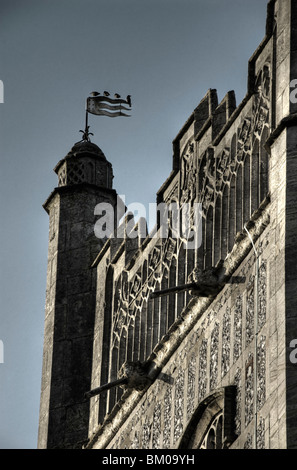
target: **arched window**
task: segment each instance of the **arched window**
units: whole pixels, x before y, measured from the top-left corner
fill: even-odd
[[[251,213],[252,215],[254,211],[258,209],[259,205],[259,142],[257,139],[254,144],[252,155],[251,170],[251,181],[250,186],[251,184]]]
[[[178,286],[185,284],[186,266],[186,251],[183,243],[181,243],[180,246],[178,253],[178,257],[177,262],[178,260],[177,273],[177,278]],[[177,315],[178,317],[181,313],[185,305],[185,292],[179,292],[177,295]]]
[[[213,208],[210,204],[206,217],[205,244],[204,266],[203,267],[208,268],[212,266],[213,248]]]
[[[269,178],[269,167],[268,154],[265,148],[266,140],[267,142],[269,132],[267,127],[265,126],[261,137],[260,152],[260,202],[262,202],[265,198],[266,197],[269,190],[269,182],[268,184]]]
[[[134,317],[132,316],[129,322],[128,329],[127,351],[127,361],[132,361],[133,359],[133,346],[134,328],[135,328],[134,323]]]
[[[160,325],[159,338],[160,340],[165,333],[166,333],[167,327],[167,321],[168,297],[166,296],[161,296],[160,301],[160,321],[159,319]],[[165,269],[162,279],[161,284],[161,290],[167,289],[168,287],[168,273]]]
[[[242,163],[239,163],[237,171],[236,184],[236,233],[240,232],[242,230],[243,226],[243,205],[244,197],[242,183],[243,185],[243,167]]]
[[[133,361],[138,361],[139,359],[139,353],[141,340],[140,336],[141,322],[141,313],[139,309],[137,308],[134,313],[135,317],[134,330],[134,334],[133,343],[134,341],[133,348]],[[119,370],[122,365],[125,361],[123,361],[119,363]]]
[[[226,449],[233,443],[236,438],[235,429],[235,420],[236,386],[228,386],[220,389],[209,395],[199,404],[192,417],[186,429],[179,445],[179,449]]]
[[[109,380],[114,380],[117,376],[118,357],[119,353],[118,351],[119,349],[118,342],[116,342],[113,347],[111,354],[111,367],[110,376]],[[110,412],[114,406],[116,402],[117,390],[117,388],[113,388],[106,393],[109,393],[109,403],[108,412]],[[105,415],[105,413],[103,413],[99,421],[100,423],[102,422]],[[105,392],[99,396],[101,401],[101,397]],[[100,411],[101,413],[101,408]]]
[[[176,294],[174,293],[170,293],[168,297],[168,304],[169,302],[168,311],[168,328],[172,325],[175,320],[176,316]],[[169,287],[176,287],[177,283],[176,267],[177,263],[176,255],[174,255],[171,262],[169,274]]]
[[[160,314],[160,307],[161,297],[157,297],[153,299],[153,308],[152,329],[152,347],[153,349],[158,342],[159,340]],[[155,290],[157,291],[161,290],[161,286],[159,281],[158,283],[157,281]]]
[[[102,385],[108,382],[108,375],[110,358],[111,338],[112,319],[113,299],[114,275],[114,271],[112,266],[109,266],[106,276],[105,291],[105,308],[104,312],[103,335],[104,340],[102,343],[102,353],[101,372],[100,381]],[[100,397],[99,415],[98,418],[100,424],[103,420],[107,409],[108,392],[103,392]]]
[[[214,228],[214,265],[218,264],[217,263],[221,258],[221,220],[222,202],[222,198],[220,194],[216,197],[215,207]]]
[[[228,219],[229,213],[228,215],[229,201],[229,188],[228,184],[225,184],[222,200],[221,229],[221,259],[225,259],[227,254],[228,246]]]
[[[228,245],[228,249],[229,253],[232,250],[234,243],[236,232],[236,181],[235,174],[232,175],[230,186],[230,191],[229,212],[229,224]]]
[[[147,319],[146,338],[146,356],[149,356],[152,351],[152,338],[153,318],[153,308],[154,300],[149,298],[148,300],[147,307]]]
[[[141,320],[140,321],[140,338],[139,355],[139,359],[140,361],[144,361],[146,357],[146,343],[145,345],[147,334],[147,301],[143,300],[140,313]]]
[[[189,248],[185,251],[187,251],[186,256],[187,254],[186,273],[186,281],[192,272],[195,267],[195,249],[191,248]],[[191,296],[189,292],[186,292],[186,305],[191,300]]]
[[[222,419],[223,413],[221,412],[216,416],[211,423],[199,448],[202,449],[222,449]]]
[[[244,188],[243,194],[244,206],[243,223],[245,223],[249,221],[251,213],[250,210],[250,155],[246,154],[244,161],[244,172],[243,190]]]

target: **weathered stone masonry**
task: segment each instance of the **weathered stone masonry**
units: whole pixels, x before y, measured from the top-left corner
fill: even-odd
[[[186,237],[175,238],[171,227],[168,238],[161,238],[161,227],[157,224],[154,234],[133,238],[110,237],[88,262],[93,277],[86,282],[86,291],[95,295],[89,316],[93,321],[88,343],[90,376],[89,390],[111,382],[127,373],[126,385],[113,387],[82,402],[88,410],[79,415],[77,405],[72,403],[76,419],[67,421],[68,430],[62,439],[58,438],[54,446],[72,446],[81,421],[86,424],[78,442],[87,449],[106,448],[158,449],[183,448],[297,448],[296,366],[289,362],[289,341],[297,336],[295,243],[296,217],[296,104],[290,102],[290,83],[297,71],[297,28],[297,4],[291,0],[271,0],[268,4],[266,35],[249,62],[247,95],[237,107],[234,92],[229,92],[219,104],[216,90],[210,90],[198,105],[173,142],[173,169],[157,195],[157,202],[189,204],[192,227],[195,231],[194,208],[197,202],[202,203],[202,245],[197,249],[186,249]],[[61,332],[57,289],[61,289],[69,271],[63,271],[64,281],[57,276],[57,270],[62,270],[57,239],[50,237],[47,307],[43,388],[53,401],[54,393],[46,384],[54,383],[53,374],[66,385],[66,375],[76,373],[71,367],[67,372],[56,365],[49,374],[49,365],[57,347],[64,348],[53,336],[53,322],[58,336]],[[79,181],[81,170],[89,179],[89,166],[76,165],[74,170],[60,165],[60,183],[76,193],[86,181]],[[105,193],[99,180],[92,180],[87,197],[96,185],[96,198],[116,202],[108,174],[110,166],[105,162]],[[49,408],[44,390],[41,402],[41,447],[50,445],[43,436],[48,431],[47,420],[57,414]],[[51,198],[50,234],[67,218],[59,209],[57,196]],[[71,403],[66,401],[58,407],[67,417]],[[176,292],[172,289],[186,284],[198,286]],[[70,309],[70,299],[63,297],[64,309]],[[116,233],[125,233],[126,220]],[[66,344],[72,338],[64,328]],[[155,294],[168,289],[167,295]],[[55,307],[56,317],[49,314]]]

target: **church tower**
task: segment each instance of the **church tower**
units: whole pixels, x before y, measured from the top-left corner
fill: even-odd
[[[38,448],[80,448],[88,436],[89,416],[89,400],[85,400],[84,393],[90,389],[91,379],[96,287],[96,274],[90,266],[105,241],[96,238],[94,231],[95,220],[94,209],[101,202],[109,203],[115,208],[117,196],[112,187],[112,167],[98,146],[90,142],[88,136],[83,140],[75,144],[67,155],[56,166],[54,170],[58,176],[58,184],[43,206],[49,215],[49,238],[45,317],[43,364]]]

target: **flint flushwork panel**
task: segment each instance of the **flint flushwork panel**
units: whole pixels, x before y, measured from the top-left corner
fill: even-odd
[[[163,372],[172,379],[163,387],[160,378],[151,388],[142,405],[139,422],[134,422],[132,427],[127,427],[127,433],[132,436],[124,439],[122,446],[138,445],[142,448],[176,448],[197,408],[204,400],[221,387],[229,374],[231,383],[236,386],[234,409],[234,431],[236,436],[244,439],[246,448],[253,448],[254,442],[250,431],[255,413],[255,399],[257,403],[257,410],[262,411],[267,399],[266,353],[266,322],[262,324],[261,333],[258,337],[256,361],[254,356],[255,340],[254,332],[256,311],[254,307],[255,271],[255,259],[252,254],[238,273],[245,280],[245,284],[227,286],[212,306],[202,317],[188,339],[186,345],[177,350],[175,360]],[[252,323],[250,343],[242,342],[242,320]],[[267,259],[262,259],[260,266],[265,265],[265,275],[262,280],[258,279],[262,292],[266,292],[267,268]],[[259,417],[258,428],[259,449],[263,444],[263,427],[265,423]],[[243,318],[243,309],[248,311],[247,318]],[[264,242],[265,248],[269,249],[269,245]],[[233,351],[233,359],[231,363],[231,351]],[[243,370],[239,364],[244,364]],[[255,386],[257,391],[255,396]]]

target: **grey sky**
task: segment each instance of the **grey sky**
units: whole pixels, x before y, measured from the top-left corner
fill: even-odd
[[[48,217],[41,206],[58,182],[52,168],[82,136],[78,131],[84,127],[86,97],[93,90],[132,95],[132,118],[89,117],[94,142],[99,145],[113,166],[115,190],[126,196],[126,203],[140,202],[146,205],[155,201],[155,194],[171,171],[172,141],[182,126],[209,88],[216,88],[221,100],[229,90],[235,90],[238,105],[246,93],[248,60],[265,35],[266,0],[5,0],[0,0],[0,79],[4,84],[4,103],[0,103],[1,221],[1,283],[0,338],[4,345],[4,364],[0,364],[0,448],[36,448],[37,438],[42,355],[48,231]]]

